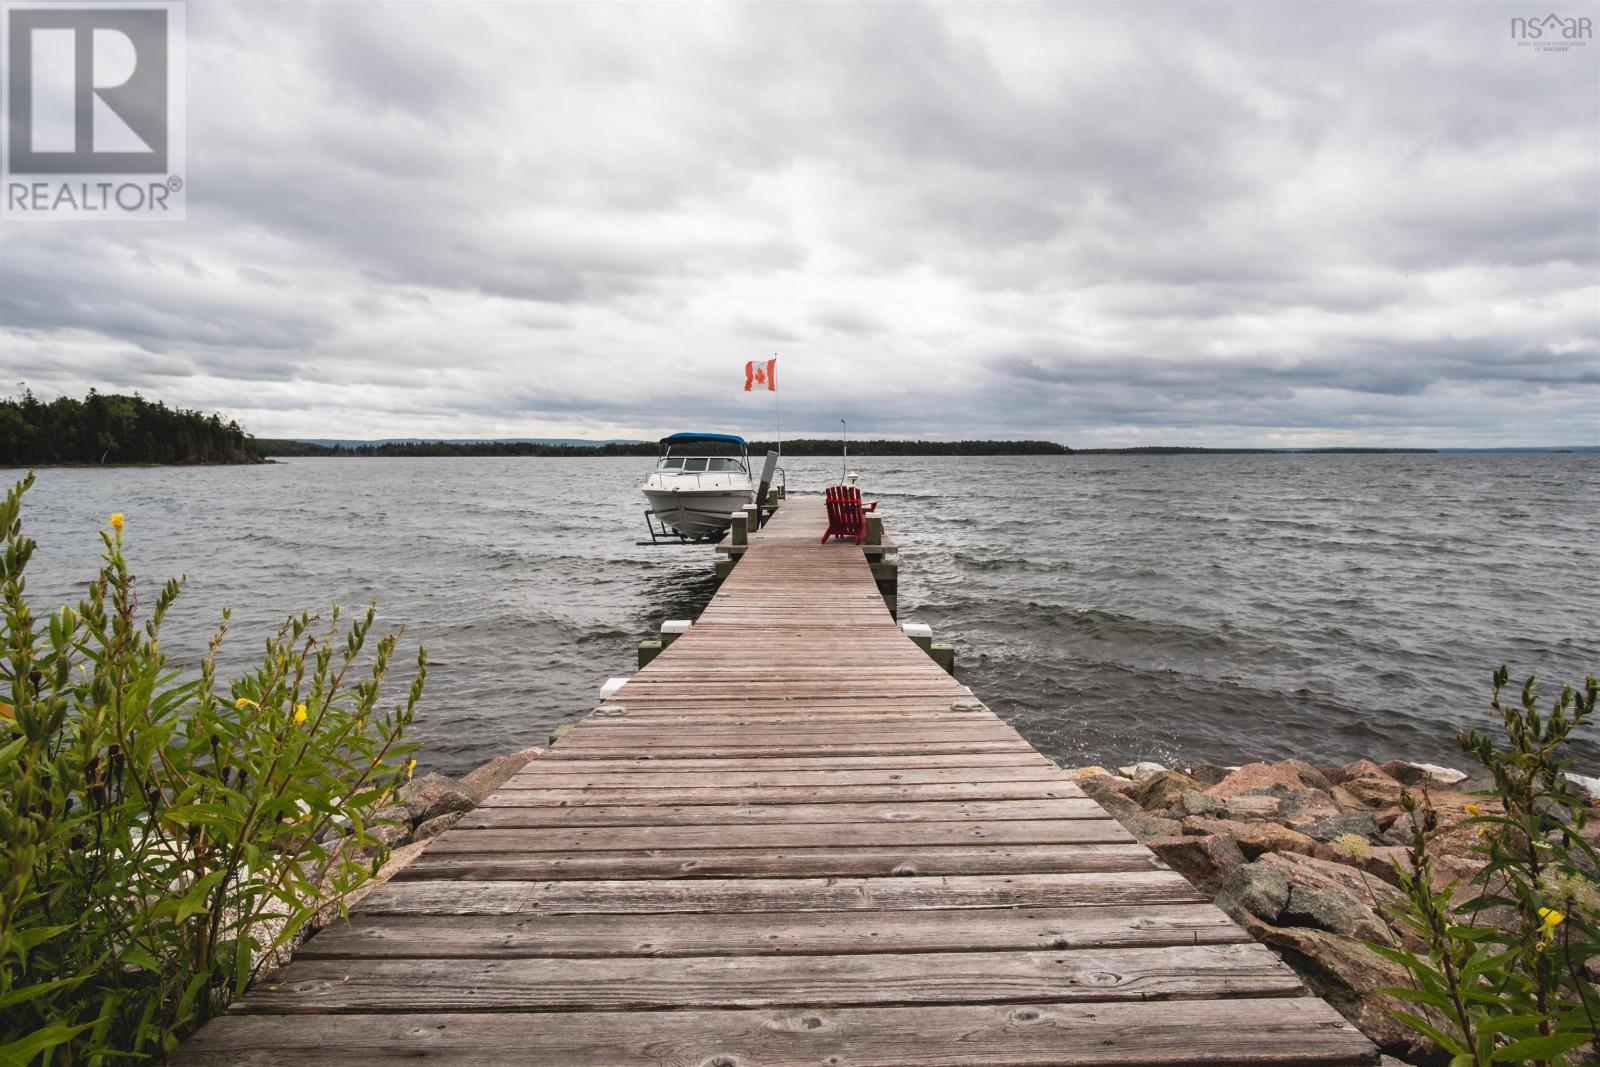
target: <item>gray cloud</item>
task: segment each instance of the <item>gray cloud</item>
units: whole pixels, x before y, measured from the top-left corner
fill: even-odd
[[[841,416],[870,434],[1049,436],[1072,443],[1600,443],[1600,42],[1563,54],[1530,53],[1508,39],[1513,6],[1420,4],[519,6],[238,4],[192,7],[189,20],[189,221],[173,225],[8,226],[0,243],[0,382],[25,378],[40,392],[133,387],[183,405],[222,408],[261,435],[650,435],[693,423],[764,432],[771,402],[741,391],[744,360],[780,355],[785,427],[831,434]]]

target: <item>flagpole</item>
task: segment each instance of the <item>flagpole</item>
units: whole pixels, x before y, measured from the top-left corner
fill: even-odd
[[[774,395],[776,426],[777,444],[777,451],[781,463],[781,398],[776,389],[774,380]],[[774,357],[774,371],[777,355],[775,352]]]

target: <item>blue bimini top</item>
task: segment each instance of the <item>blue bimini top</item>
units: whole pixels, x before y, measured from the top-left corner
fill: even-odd
[[[694,441],[712,441],[733,443],[742,447],[747,445],[746,440],[737,435],[714,433],[683,432],[670,435],[660,440],[661,444],[684,443]]]

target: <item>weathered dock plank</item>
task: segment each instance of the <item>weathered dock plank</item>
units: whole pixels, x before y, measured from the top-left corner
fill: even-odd
[[[1228,1000],[1224,1011],[1216,1001],[940,1005],[929,1007],[642,1012],[502,1013],[427,1013],[308,1016],[234,1016],[207,1026],[180,1051],[177,1062],[197,1067],[297,1067],[312,1064],[393,1064],[418,1062],[453,1067],[693,1067],[715,1064],[770,1067],[1087,1067],[1334,1067],[1377,1062],[1366,1039],[1314,998]]]
[[[1031,798],[1067,798],[1081,796],[1069,782],[1045,779],[1002,782],[886,783],[882,784],[818,786],[754,786],[731,788],[702,787],[674,788],[669,786],[650,788],[603,787],[570,789],[536,789],[494,794],[485,799],[485,807],[520,806],[531,804],[583,805],[588,804],[653,804],[667,809],[675,805],[813,804],[845,802]]]
[[[1068,844],[1133,842],[1133,836],[1114,819],[1106,816],[1096,819],[935,822],[911,820],[809,823],[786,825],[675,825],[484,829],[451,829],[430,845],[430,855],[592,851],[681,850],[810,849],[894,846],[909,848],[987,844]]]
[[[1206,903],[1206,899],[1184,878],[1160,867],[1147,850],[1134,846],[1087,846],[1083,851],[1119,858],[1125,866],[1112,870],[964,876],[901,876],[886,878],[769,878],[500,881],[399,880],[380,886],[362,902],[356,914],[443,915],[478,914],[603,914],[894,911],[954,908],[1056,907]]]
[[[896,628],[861,548],[819,543],[821,504],[791,499],[751,542],[700,618],[588,718],[354,908],[350,923],[328,929],[172,1057],[178,1065],[439,1064],[913,1067],[1202,1064],[1374,1064],[1377,1051],[1275,958],[1144,847]]]
[[[1054,1000],[1059,1002],[1290,996],[1304,993],[1298,978],[1265,946],[1249,943],[1045,951],[873,953],[829,955],[557,958],[523,956],[440,960],[347,958],[335,960],[298,959],[261,983],[236,1009],[246,1014],[304,1014],[446,1010],[469,1011],[656,1010],[720,1007],[830,1007]]]
[[[864,803],[705,805],[565,805],[555,804],[481,807],[457,822],[457,829],[524,828],[566,826],[668,826],[695,825],[718,826],[755,824],[944,822],[980,820],[1018,821],[1107,818],[1103,808],[1088,798],[1037,799],[903,803]]]
[[[815,771],[764,771],[758,767],[744,768],[731,764],[727,770],[675,772],[669,760],[661,758],[636,764],[631,769],[594,773],[583,779],[590,787],[613,786],[640,788],[652,785],[675,787],[739,788],[758,786],[807,786],[827,788],[852,785],[883,785],[920,783],[1045,781],[1067,783],[1057,769],[1034,763],[973,768],[907,767],[891,760],[886,767],[876,760],[862,759],[855,761],[865,769],[857,770],[828,768]],[[526,785],[536,788],[550,788],[553,780],[540,773],[516,776],[502,788],[505,792]]]
[[[1022,743],[1007,741],[973,741],[951,740],[943,742],[929,742],[914,747],[896,742],[878,744],[817,742],[764,744],[757,742],[739,746],[715,744],[675,746],[617,745],[604,750],[619,758],[646,758],[669,759],[676,755],[704,758],[747,758],[763,756],[806,755],[829,756],[858,755],[862,756],[895,755],[913,751],[929,754],[958,754],[968,752],[1027,752]],[[580,759],[592,755],[597,749],[587,748],[575,753]],[[552,755],[551,760],[563,758]]]
[[[1194,904],[1065,908],[897,910],[884,911],[551,915],[525,914],[510,922],[498,915],[436,916],[354,916],[349,924],[337,924],[312,939],[298,955],[303,959],[409,959],[649,956],[653,957],[871,953],[1172,946],[1249,942],[1249,935],[1212,907]]]
[[[879,757],[870,761],[851,756],[773,757],[751,757],[743,764],[722,759],[710,760],[693,757],[674,757],[665,767],[676,771],[783,770],[850,770],[865,767],[956,767],[1027,766],[1055,770],[1055,765],[1036,751],[1012,753],[911,754]],[[507,782],[506,787],[517,788],[511,784],[538,781],[548,776],[603,772],[649,771],[654,756],[647,757],[540,760],[537,767],[526,768]]]
[[[628,851],[451,854],[427,850],[394,878],[491,880],[594,879],[688,879],[742,877],[838,878],[1116,870],[1150,864],[1143,846],[1081,843],[1069,845],[851,847],[786,849],[781,847],[720,850],[655,849]]]

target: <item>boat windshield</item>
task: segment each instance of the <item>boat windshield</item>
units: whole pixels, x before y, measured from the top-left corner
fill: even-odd
[[[657,466],[661,470],[680,470],[686,473],[712,472],[742,472],[744,468],[740,461],[732,458],[716,457],[678,457],[662,459]]]

